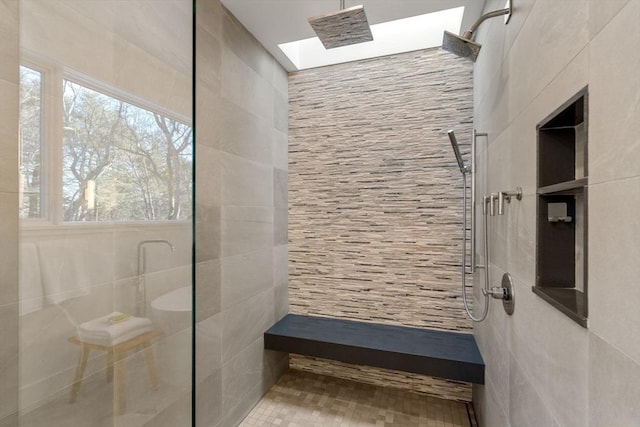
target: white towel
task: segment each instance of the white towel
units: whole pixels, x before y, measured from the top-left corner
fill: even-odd
[[[37,243],[45,302],[53,304],[58,304],[69,299],[89,294],[90,276],[87,266],[86,253],[86,243],[81,240],[67,240],[56,239]]]
[[[43,309],[43,293],[41,273],[37,248],[35,243],[20,243],[19,264],[20,274],[19,278],[20,300],[20,314],[23,315]]]
[[[113,324],[111,320],[114,316],[120,316],[124,313],[114,312],[110,314],[81,324],[78,329],[78,337],[83,341],[89,343],[105,345],[115,345],[124,342],[137,336],[152,330],[152,323],[148,318],[134,317],[132,316]]]

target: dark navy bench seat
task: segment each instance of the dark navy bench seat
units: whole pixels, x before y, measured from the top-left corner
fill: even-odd
[[[474,338],[471,334],[365,322],[303,315],[288,314],[264,333],[264,344],[266,349],[334,360],[349,363],[384,368],[466,382],[484,384],[484,363]]]

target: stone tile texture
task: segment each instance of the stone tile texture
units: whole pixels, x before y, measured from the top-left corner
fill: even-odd
[[[446,132],[454,128],[464,157],[468,163],[472,117],[472,69],[469,63],[437,49],[431,49],[291,73],[289,88],[289,176],[288,184],[289,298],[290,312],[467,332],[472,328],[464,313],[460,290],[460,270],[462,251],[462,180]],[[443,385],[444,381],[339,365],[317,360],[293,357],[292,362],[297,368],[321,372],[331,371],[332,375],[420,390],[442,397],[470,400],[470,387],[458,384]]]

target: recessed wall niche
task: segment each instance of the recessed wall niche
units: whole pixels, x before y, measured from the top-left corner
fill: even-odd
[[[533,292],[582,326],[587,327],[588,306],[587,301],[587,195],[588,181],[587,158],[587,88],[586,87],[537,125],[537,236],[536,281]]]

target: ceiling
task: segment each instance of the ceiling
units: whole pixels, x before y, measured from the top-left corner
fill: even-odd
[[[288,71],[296,70],[295,66],[279,48],[279,44],[316,36],[307,20],[310,17],[321,15],[340,10],[340,0],[221,0],[225,6]],[[463,6],[465,7],[462,23],[462,29],[467,30],[480,15],[484,5],[484,1],[478,0],[346,0],[345,8],[363,4],[370,25]]]

